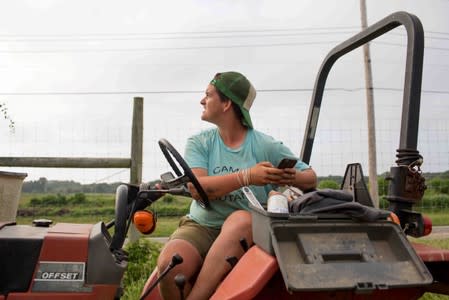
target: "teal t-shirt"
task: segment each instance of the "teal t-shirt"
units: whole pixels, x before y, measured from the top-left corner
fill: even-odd
[[[225,145],[221,137],[217,128],[214,128],[203,131],[198,134],[193,136],[188,139],[185,151],[185,159],[190,168],[202,168],[207,170],[209,176],[217,176],[237,172],[242,169],[249,168],[262,161],[269,161],[275,166],[280,162],[282,158],[294,156],[290,149],[286,147],[283,143],[257,130],[249,129],[242,145],[237,148],[230,148]],[[233,211],[243,209],[248,211],[248,201],[241,190],[238,189],[218,199],[210,200],[210,209],[205,209],[198,205],[196,201],[192,201],[188,216],[200,224],[216,228],[221,227],[224,221]],[[250,188],[256,197],[262,204],[266,204],[268,193],[274,187],[270,185],[262,186],[251,185]],[[309,168],[308,164],[298,161],[295,168],[302,170]]]

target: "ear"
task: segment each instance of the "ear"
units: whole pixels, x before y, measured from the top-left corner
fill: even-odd
[[[232,101],[229,99],[226,100],[228,101],[224,102],[223,108],[223,112],[227,112],[228,110],[232,109]]]

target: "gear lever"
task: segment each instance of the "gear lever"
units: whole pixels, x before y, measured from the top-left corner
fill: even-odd
[[[157,279],[145,292],[140,298],[140,300],[144,300],[151,292],[157,285],[167,274],[167,273],[177,265],[182,263],[183,262],[183,258],[177,253],[172,256],[172,259],[168,266],[166,268],[160,275]]]
[[[239,241],[241,246],[245,253],[247,251],[249,247],[248,248],[248,243],[246,239],[243,236]]]
[[[180,299],[183,300],[184,300],[184,288],[186,280],[184,275],[181,273],[180,273],[176,275],[174,279],[176,286],[177,286],[180,293]]]

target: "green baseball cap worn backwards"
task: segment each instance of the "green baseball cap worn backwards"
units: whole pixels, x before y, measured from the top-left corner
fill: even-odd
[[[253,127],[249,111],[251,107],[256,96],[256,91],[248,79],[243,75],[237,72],[230,71],[232,72],[227,72],[219,73],[220,75],[213,79],[210,83],[216,87],[220,91],[233,102],[238,105],[242,113],[243,117],[242,123],[249,128],[253,128]]]

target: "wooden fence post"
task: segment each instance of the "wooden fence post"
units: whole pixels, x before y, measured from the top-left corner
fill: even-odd
[[[135,184],[140,184],[142,181],[142,168],[143,146],[143,97],[134,97],[133,108],[132,130],[131,151],[130,183]],[[134,226],[130,226],[128,234],[128,238],[130,242],[136,242],[140,237],[140,233]]]
[[[135,184],[140,184],[142,180],[142,170],[143,148],[143,97],[134,97],[133,110],[132,129],[131,152],[130,183]]]

